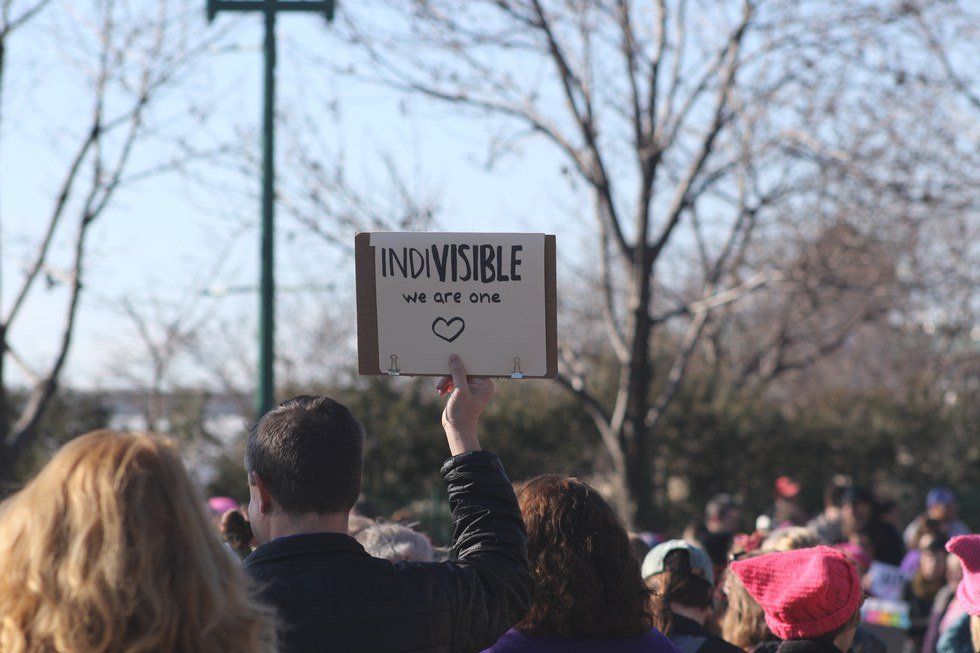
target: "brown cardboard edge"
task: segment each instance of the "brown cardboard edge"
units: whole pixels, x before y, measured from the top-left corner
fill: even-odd
[[[558,371],[557,330],[557,281],[556,258],[556,235],[545,235],[545,301],[546,353],[547,367],[546,376],[537,378],[547,378],[552,379],[556,378]]]
[[[357,233],[355,237],[355,269],[358,367],[359,375],[382,375],[379,360],[377,309],[376,264],[374,248],[371,244],[371,233]]]

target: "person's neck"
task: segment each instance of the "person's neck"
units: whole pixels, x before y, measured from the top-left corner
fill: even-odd
[[[670,602],[670,610],[675,614],[692,620],[703,626],[707,616],[707,610],[703,608],[699,608],[682,605],[675,602]]]
[[[851,649],[857,628],[855,625],[855,627],[847,630],[840,634],[834,639],[833,643],[837,649],[845,653]]]
[[[282,513],[277,513],[270,518],[269,529],[269,541],[280,538],[294,535],[318,533],[333,533],[348,534],[348,524],[349,514],[345,512],[324,514],[308,513],[297,515],[290,515]]]

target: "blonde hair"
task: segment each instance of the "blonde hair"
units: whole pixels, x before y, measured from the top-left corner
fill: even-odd
[[[763,609],[748,592],[738,577],[733,573],[726,574],[725,589],[728,601],[728,607],[722,620],[722,636],[724,640],[746,651],[750,651],[760,643],[771,638],[771,633],[765,621],[765,615]],[[754,552],[745,557],[754,557],[761,552]]]
[[[252,599],[245,576],[203,512],[203,502],[172,445],[156,436],[100,430],[79,437],[66,444],[27,486],[0,507],[0,649],[6,653],[36,653],[52,651],[120,652],[177,651],[188,653],[266,652],[275,650],[275,629],[270,609]]]
[[[761,550],[765,552],[783,552],[814,547],[820,545],[820,540],[816,532],[806,527],[791,526],[774,530],[762,543]]]

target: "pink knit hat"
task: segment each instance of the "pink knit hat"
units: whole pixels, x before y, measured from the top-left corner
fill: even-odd
[[[957,589],[957,598],[960,605],[971,615],[980,615],[980,535],[974,534],[954,537],[946,545],[947,550],[961,560],[963,568],[963,577]]]
[[[845,624],[860,607],[863,595],[856,567],[844,554],[829,547],[818,547],[769,554],[732,563],[731,568],[743,583],[749,593],[763,608],[766,622],[772,632],[781,639],[805,639],[832,632]]]

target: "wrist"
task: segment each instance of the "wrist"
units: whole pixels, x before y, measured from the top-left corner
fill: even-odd
[[[475,427],[471,428],[463,429],[455,427],[446,427],[445,432],[451,455],[455,456],[472,451],[479,451],[481,448]]]

